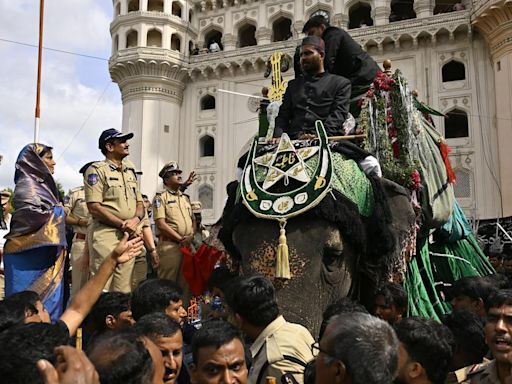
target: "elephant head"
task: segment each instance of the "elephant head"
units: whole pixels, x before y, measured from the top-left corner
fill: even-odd
[[[348,296],[364,300],[372,295],[375,287],[380,280],[389,278],[392,261],[400,255],[399,244],[413,225],[415,216],[406,190],[391,181],[373,179],[374,190],[380,190],[381,195],[372,218],[366,219],[360,216],[354,204],[339,193],[326,196],[319,205],[307,212],[288,220],[286,230],[291,276],[290,280],[275,279],[276,251],[279,229],[277,221],[256,218],[240,203],[235,203],[231,196],[224,214],[220,237],[231,256],[239,259],[243,275],[261,274],[271,279],[275,286],[281,311],[287,320],[303,324],[314,333],[318,331],[322,318],[322,312],[331,303],[342,297]]]

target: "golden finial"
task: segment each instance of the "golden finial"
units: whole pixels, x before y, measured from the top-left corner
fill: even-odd
[[[383,62],[384,72],[387,76],[391,76],[392,75],[391,68],[392,65],[391,60],[387,59]]]

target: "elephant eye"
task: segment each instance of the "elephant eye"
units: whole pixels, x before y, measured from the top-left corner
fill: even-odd
[[[342,259],[343,253],[343,246],[340,242],[335,244],[331,244],[327,245],[324,248],[323,259],[325,265],[328,265],[339,264]]]

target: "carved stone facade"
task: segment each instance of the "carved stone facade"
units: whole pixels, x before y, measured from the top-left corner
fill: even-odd
[[[450,119],[437,118],[436,123],[452,148],[451,158],[460,181],[455,190],[462,205],[470,217],[481,219],[512,215],[512,161],[506,161],[507,151],[512,145],[510,73],[512,65],[510,53],[512,44],[510,0],[462,1],[466,9],[433,15],[438,6],[434,0],[415,0],[404,20],[392,22],[391,0],[293,0],[287,1],[257,0],[114,0],[114,19],[111,25],[113,45],[110,67],[111,76],[121,89],[123,101],[123,130],[136,133],[131,150],[133,159],[143,172],[142,190],[150,196],[161,186],[157,174],[162,165],[172,159],[178,160],[185,173],[195,169],[201,179],[188,191],[193,199],[203,199],[205,223],[215,222],[222,212],[225,196],[225,185],[235,178],[237,158],[258,128],[254,99],[236,94],[256,95],[270,82],[262,76],[266,62],[273,51],[283,51],[291,56],[300,40],[304,23],[312,14],[321,13],[329,17],[332,25],[346,28],[350,25],[361,25],[348,31],[379,63],[389,58],[409,79],[411,88],[418,90],[421,99],[449,115]],[[208,46],[215,41],[222,49],[208,54]],[[291,70],[284,74],[288,80],[294,76]],[[368,11],[359,23],[354,18]],[[192,54],[196,43],[200,54]]]

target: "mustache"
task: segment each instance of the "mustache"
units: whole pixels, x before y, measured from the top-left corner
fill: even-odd
[[[494,336],[492,339],[493,342],[504,342],[508,344],[508,345],[512,345],[512,337],[507,335],[508,336]]]

